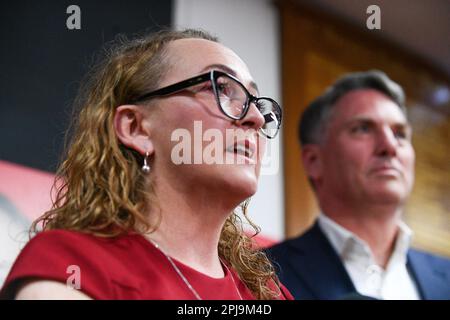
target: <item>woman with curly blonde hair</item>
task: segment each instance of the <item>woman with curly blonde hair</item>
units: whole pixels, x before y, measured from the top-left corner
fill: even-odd
[[[257,249],[252,240],[244,231],[236,209],[241,207],[244,216],[258,234],[258,229],[247,217],[247,200],[256,192],[265,140],[276,136],[281,122],[281,108],[273,99],[258,96],[257,88],[246,65],[234,52],[217,42],[216,38],[202,31],[192,29],[181,31],[163,31],[129,40],[121,39],[106,51],[106,56],[90,73],[77,98],[78,111],[73,123],[71,137],[64,160],[57,171],[56,196],[52,209],[34,222],[32,229],[36,234],[22,251],[10,272],[1,293],[1,297],[23,299],[282,299],[293,298],[278,281],[271,264],[264,253]],[[199,132],[203,138],[199,142],[196,136]]]

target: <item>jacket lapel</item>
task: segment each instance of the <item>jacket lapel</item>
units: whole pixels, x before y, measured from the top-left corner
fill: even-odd
[[[302,237],[292,240],[290,244],[292,250],[290,252],[297,256],[289,260],[297,274],[303,282],[307,284],[313,296],[319,299],[340,299],[356,291],[348,274],[334,249],[325,236],[316,222],[312,228],[308,231]]]
[[[444,270],[439,270],[438,261],[431,256],[413,249],[408,252],[408,259],[407,266],[412,275],[415,280],[422,299],[430,300],[439,299],[450,299],[450,291],[448,281],[446,281],[445,272]]]

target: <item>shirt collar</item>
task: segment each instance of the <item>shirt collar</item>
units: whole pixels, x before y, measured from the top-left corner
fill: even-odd
[[[366,242],[361,239],[351,231],[338,224],[321,212],[318,218],[318,224],[338,254],[342,259],[346,259],[349,255],[356,254],[360,256],[365,256],[369,259],[374,260],[370,249]],[[412,231],[403,221],[399,221],[398,227],[400,228],[396,240],[394,250],[388,262],[387,268],[394,263],[400,262],[405,264],[406,260],[407,252],[410,246],[412,235]]]
[[[358,242],[357,237],[355,234],[338,224],[334,221],[322,213],[318,216],[318,223],[320,227],[336,251],[339,256],[342,257],[345,250],[349,243],[350,242],[354,241]]]
[[[412,239],[413,234],[412,230],[402,221],[399,221],[398,226],[399,228],[394,249],[387,266],[387,270],[392,265],[397,262],[402,263],[406,263],[407,257],[407,253],[410,247]]]

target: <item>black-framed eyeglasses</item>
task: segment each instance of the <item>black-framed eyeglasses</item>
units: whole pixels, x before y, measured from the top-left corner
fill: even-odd
[[[273,139],[278,133],[281,125],[282,115],[282,110],[279,104],[273,99],[266,97],[257,97],[251,94],[241,82],[231,75],[217,70],[211,70],[211,71],[156,90],[141,96],[132,103],[134,103],[145,100],[152,97],[165,96],[181,91],[187,88],[211,80],[211,84],[219,109],[228,117],[235,120],[240,120],[244,118],[248,112],[251,103],[254,103],[256,107],[264,117],[265,122],[261,129],[261,133],[269,139]]]

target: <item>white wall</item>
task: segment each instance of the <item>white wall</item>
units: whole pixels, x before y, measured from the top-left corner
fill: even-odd
[[[281,103],[280,90],[280,61],[278,12],[270,0],[175,0],[173,23],[176,28],[202,28],[219,37],[221,42],[235,51],[247,64],[259,88],[261,95],[272,97]],[[253,221],[262,228],[262,234],[281,240],[284,236],[283,176],[282,155],[280,146],[281,134],[268,146],[270,151],[267,155],[271,162],[265,169],[260,179],[258,191],[251,201],[249,213]]]

